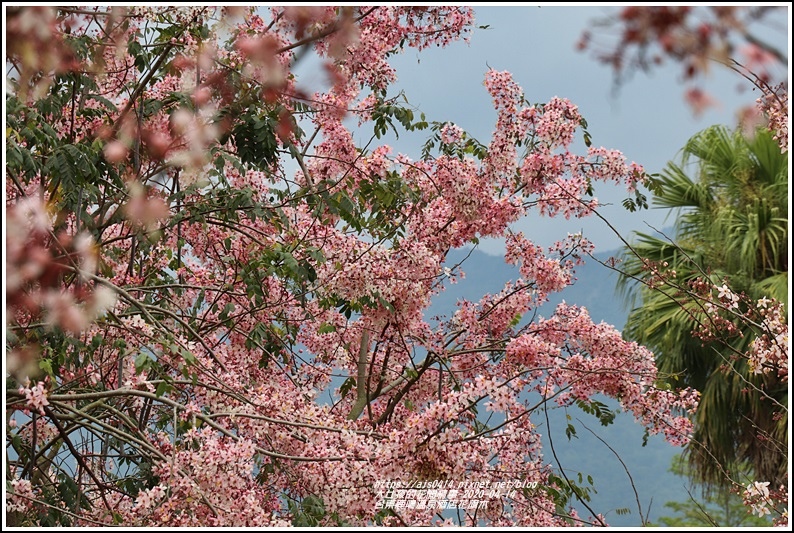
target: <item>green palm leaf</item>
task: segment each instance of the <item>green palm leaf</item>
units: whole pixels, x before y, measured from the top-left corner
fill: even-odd
[[[686,452],[694,478],[716,487],[726,483],[725,471],[748,464],[757,478],[780,483],[787,472],[787,416],[775,418],[771,399],[787,406],[787,389],[771,377],[752,374],[745,359],[735,356],[747,350],[757,334],[740,321],[741,334],[706,343],[694,335],[698,322],[708,320],[699,302],[686,294],[692,280],[705,277],[718,286],[726,279],[734,292],[743,292],[752,298],[770,297],[788,303],[788,162],[769,132],[759,130],[751,140],[718,125],[700,132],[687,142],[679,161],[669,163],[659,180],[660,190],[652,201],[655,208],[668,209],[674,218],[674,235],[666,236],[638,233],[623,255],[624,272],[618,286],[631,309],[623,336],[651,347],[655,353],[661,378],[674,386],[692,386],[701,391],[701,404],[693,419],[695,426],[694,438]],[[653,279],[646,262],[677,272],[666,284],[649,287],[644,283]]]

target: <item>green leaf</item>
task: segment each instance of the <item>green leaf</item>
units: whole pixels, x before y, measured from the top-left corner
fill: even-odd
[[[145,370],[151,366],[152,360],[148,354],[142,351],[135,359],[135,367],[136,373],[140,374],[141,372]]]
[[[378,296],[378,300],[381,305],[390,312],[393,313],[395,310],[392,304],[380,296]]]
[[[156,395],[157,397],[161,397],[168,392],[174,391],[173,390],[173,386],[167,382],[163,381],[163,382],[159,383],[156,390]]]
[[[344,398],[356,384],[356,380],[352,377],[348,377],[343,383],[340,387],[340,393],[342,398]]]
[[[197,360],[194,354],[187,349],[185,348],[180,348],[180,352],[182,355],[184,359],[189,365],[194,365],[197,361]]]
[[[321,334],[334,332],[337,330],[335,325],[328,323],[323,323],[318,330],[318,333]]]
[[[228,319],[230,313],[234,312],[235,306],[233,303],[227,303],[224,307],[224,308],[219,315],[219,320],[224,321]]]
[[[41,359],[39,362],[39,368],[43,371],[49,376],[54,379],[55,377],[52,366],[52,363],[50,359]]]
[[[520,313],[517,313],[512,320],[509,325],[510,329],[515,327],[520,323],[522,316]]]

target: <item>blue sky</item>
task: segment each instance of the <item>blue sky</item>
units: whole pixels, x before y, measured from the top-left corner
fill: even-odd
[[[500,7],[475,6],[476,25],[489,25],[488,29],[474,31],[469,45],[460,42],[443,49],[410,50],[392,60],[400,78],[392,93],[404,90],[409,102],[425,113],[430,120],[455,122],[486,144],[495,125],[495,113],[482,81],[488,68],[511,71],[530,102],[544,102],[555,96],[566,97],[576,104],[587,121],[594,145],[621,150],[628,160],[640,163],[651,173],[659,172],[693,134],[713,124],[735,125],[737,109],[754,101],[758,96],[749,83],[734,72],[716,63],[702,86],[720,102],[697,118],[685,103],[680,65],[671,63],[648,74],[639,72],[615,93],[612,69],[595,61],[588,52],[579,52],[574,47],[583,32],[593,21],[618,8],[596,7],[518,6],[514,4]],[[596,244],[596,249],[604,251],[621,247],[620,239],[602,222],[593,217],[570,221],[529,217],[514,226],[545,247],[569,233],[581,231]],[[595,193],[600,202],[613,204],[602,207],[601,212],[625,237],[635,230],[650,231],[649,225],[660,229],[673,223],[665,211],[653,209],[630,214],[621,205],[625,190],[598,183]],[[421,132],[415,137],[402,136],[393,143],[394,150],[418,157],[419,147],[427,137],[427,132]],[[788,48],[786,34],[767,30],[763,35],[784,49]],[[504,253],[501,242],[483,240],[479,249],[492,254]],[[579,151],[585,146],[579,140]]]

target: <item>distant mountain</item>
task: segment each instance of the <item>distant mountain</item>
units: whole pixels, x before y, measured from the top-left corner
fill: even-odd
[[[651,522],[658,523],[658,517],[669,514],[662,506],[669,501],[686,499],[685,479],[668,472],[673,456],[682,450],[668,444],[659,436],[650,437],[643,447],[644,428],[635,422],[632,414],[620,413],[611,425],[604,427],[594,417],[576,408],[568,410],[569,420],[561,409],[549,410],[549,420],[554,450],[568,477],[578,482],[578,472],[582,473],[585,487],[590,474],[596,491],[588,505],[596,512],[604,514],[608,523],[615,526],[637,526],[641,524],[637,502],[641,503],[643,516],[647,514]],[[628,314],[615,289],[618,274],[591,259],[584,265],[576,268],[576,283],[552,298],[538,310],[541,316],[549,316],[561,300],[586,307],[595,322],[603,321],[622,329]],[[446,290],[435,298],[429,314],[450,315],[456,308],[456,300],[463,299],[478,301],[486,293],[497,293],[503,289],[505,282],[519,278],[518,268],[505,263],[502,257],[491,256],[475,250],[462,265],[466,277],[455,284],[448,284]],[[540,414],[531,417],[544,434],[544,453],[550,462],[554,462],[544,416]],[[448,265],[463,260],[470,250],[455,250],[448,257]],[[564,432],[569,421],[575,426],[577,436],[569,441]],[[576,507],[584,518],[592,514],[580,503]],[[595,254],[602,262],[617,252]],[[601,399],[613,409],[619,407],[615,401]],[[628,509],[629,513],[618,514],[617,509]],[[607,444],[592,435],[586,428],[591,430]],[[620,461],[607,445],[620,456]],[[631,478],[637,493],[635,497]]]

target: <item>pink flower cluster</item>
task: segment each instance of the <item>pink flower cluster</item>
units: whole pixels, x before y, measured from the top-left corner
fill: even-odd
[[[19,387],[19,394],[24,394],[28,408],[38,411],[42,416],[44,413],[44,407],[49,405],[49,401],[48,401],[44,383],[43,381],[39,381],[34,387]]]
[[[788,152],[789,146],[788,128],[789,120],[789,110],[788,93],[785,85],[782,83],[774,88],[770,88],[768,85],[764,86],[764,94],[756,101],[762,112],[768,117],[768,127],[774,133],[774,137],[778,142],[782,153]]]
[[[560,291],[570,284],[571,280],[570,266],[562,264],[560,260],[547,257],[542,248],[536,245],[524,237],[523,233],[510,234],[506,241],[506,249],[505,260],[510,263],[521,262],[520,273],[524,279],[535,284],[539,292],[539,298],[545,299],[548,294]]]
[[[770,515],[774,516],[773,525],[780,527],[789,527],[788,502],[788,487],[781,485],[776,489],[769,490],[770,482],[765,482],[753,481],[743,488],[741,495],[745,506],[749,507],[748,512],[755,514],[759,517]]]
[[[24,479],[14,479],[10,482],[11,490],[6,493],[6,510],[9,512],[24,512],[33,507],[33,499],[37,499],[30,480]]]
[[[593,324],[585,309],[560,303],[552,318],[539,321],[532,334],[519,336],[508,344],[507,357],[520,361],[531,369],[542,369],[548,371],[548,381],[536,384],[536,389],[549,398],[556,397],[558,403],[567,404],[576,400],[586,400],[596,393],[601,393],[617,399],[628,409],[653,433],[663,432],[668,441],[676,445],[685,445],[692,434],[692,425],[687,416],[697,407],[698,395],[695,390],[684,390],[679,393],[657,389],[654,385],[656,376],[653,354],[637,344],[624,341],[618,331],[606,324]]]
[[[454,124],[450,123],[446,123],[442,127],[440,131],[440,138],[442,143],[447,144],[452,144],[459,143],[463,139],[464,131],[458,126]]]
[[[754,340],[748,353],[750,366],[754,373],[761,374],[775,373],[781,381],[788,381],[789,355],[789,332],[783,304],[763,298],[757,302],[758,311],[763,318],[762,327],[764,332]]]
[[[200,430],[189,430],[183,437],[183,443],[174,448],[169,443],[163,451],[174,457],[154,466],[153,472],[160,478],[162,484],[140,492],[136,498],[134,507],[128,510],[134,517],[134,523],[145,523],[176,527],[209,526],[222,524],[249,527],[274,525],[272,517],[277,503],[255,479],[252,471],[255,448],[250,441],[236,441],[219,436],[212,430],[208,428]]]

